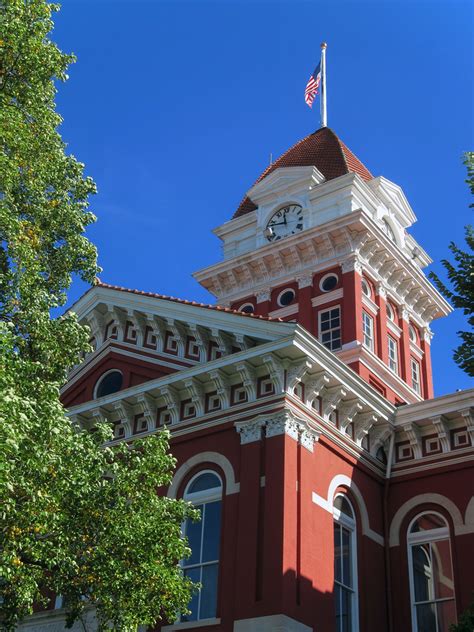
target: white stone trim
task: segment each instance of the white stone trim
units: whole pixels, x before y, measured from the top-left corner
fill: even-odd
[[[231,462],[224,456],[218,452],[202,452],[195,455],[182,464],[176,471],[168,490],[167,496],[171,498],[176,498],[179,487],[185,476],[190,469],[201,463],[213,463],[221,467],[225,476],[225,485],[226,495],[237,493],[240,491],[240,484],[235,481],[235,474]]]
[[[312,632],[313,629],[294,619],[282,614],[273,615],[240,620],[234,622],[233,632]]]
[[[322,305],[329,302],[341,299],[343,296],[343,287],[337,289],[330,292],[325,293],[319,296],[312,298],[311,301],[312,306],[315,307]]]
[[[474,524],[470,525],[465,525],[460,511],[456,504],[447,497],[443,495],[435,493],[430,493],[426,494],[420,494],[411,498],[399,507],[392,520],[390,527],[389,545],[392,547],[400,545],[400,530],[401,524],[406,515],[413,509],[422,504],[434,504],[443,507],[450,515],[453,522],[455,535],[460,535],[464,533],[474,533]]]
[[[380,545],[384,546],[384,538],[379,534],[370,528],[369,516],[366,504],[361,491],[351,478],[340,473],[333,478],[328,488],[327,498],[325,498],[319,495],[315,492],[312,493],[312,501],[319,506],[333,515],[333,505],[336,489],[341,486],[347,487],[352,493],[357,503],[361,518],[362,533]]]
[[[270,312],[269,311],[269,316],[275,318],[284,317],[295,314],[299,311],[299,303],[293,303],[287,306],[279,308]]]

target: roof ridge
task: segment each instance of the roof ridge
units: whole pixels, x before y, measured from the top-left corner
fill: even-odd
[[[284,322],[283,319],[259,315],[253,313],[241,312],[241,311],[218,305],[213,305],[165,295],[161,294],[123,287],[102,282],[98,277],[92,287],[87,290],[86,294],[95,287],[101,287],[107,289],[115,290],[159,299],[197,307],[230,313],[244,317],[276,322]]]

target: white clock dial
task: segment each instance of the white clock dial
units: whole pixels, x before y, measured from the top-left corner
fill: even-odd
[[[267,225],[265,232],[266,238],[270,241],[275,241],[288,236],[295,234],[303,229],[303,210],[301,206],[293,204],[280,209],[272,216]]]

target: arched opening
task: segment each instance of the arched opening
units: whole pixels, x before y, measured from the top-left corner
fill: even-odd
[[[117,392],[122,389],[123,381],[123,377],[121,371],[114,369],[104,374],[99,380],[96,385],[95,390],[95,398],[99,398]]]
[[[335,602],[336,632],[358,632],[358,605],[357,582],[357,538],[355,512],[347,496],[342,493],[335,496],[333,508],[334,524],[334,592]]]

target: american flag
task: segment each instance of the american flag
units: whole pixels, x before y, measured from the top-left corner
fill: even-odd
[[[305,101],[309,107],[312,107],[313,102],[316,95],[317,95],[320,84],[321,78],[321,64],[319,63],[314,71],[311,75],[306,86],[305,93]]]

